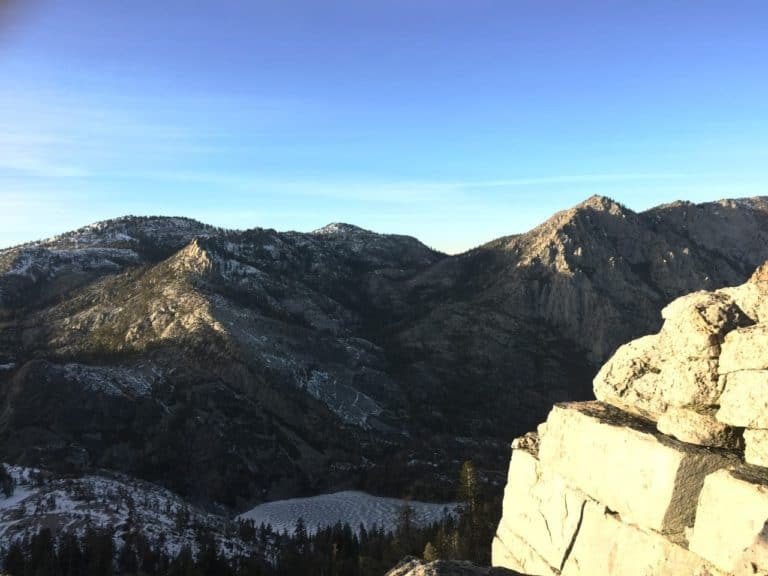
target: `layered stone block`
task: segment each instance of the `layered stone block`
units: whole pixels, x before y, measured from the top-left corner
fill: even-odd
[[[597,398],[625,410],[656,420],[671,408],[709,408],[717,404],[722,388],[718,372],[718,359],[724,339],[736,329],[753,324],[754,320],[747,316],[730,296],[723,293],[697,292],[675,300],[662,311],[665,322],[660,333],[643,337],[623,345],[602,368],[594,380],[594,391]]]
[[[720,574],[710,563],[683,547],[654,532],[646,531],[623,522],[614,514],[607,512],[605,508],[594,503],[588,503],[584,509],[583,518],[577,539],[562,572],[562,576],[591,576],[604,575],[627,576],[676,575],[719,576]]]
[[[764,322],[768,320],[768,300],[766,300],[765,295],[768,291],[768,283],[765,278],[761,277],[768,268],[764,264],[747,283],[739,286],[724,288],[716,292],[730,296],[747,316],[756,322]]]
[[[696,519],[690,542],[690,549],[729,574],[764,574],[768,571],[768,537],[766,526],[768,519],[768,473],[764,470],[742,468],[734,470],[721,470],[707,477],[699,501]]]
[[[556,404],[537,434],[528,435],[514,445],[529,451],[513,455],[499,534],[509,567],[535,574],[636,576],[667,575],[704,576],[768,576],[768,264],[746,285],[713,293],[699,292],[680,299],[664,309],[665,323],[660,333],[635,340],[620,348],[594,379],[594,390],[599,402]]]
[[[755,323],[752,319],[748,318],[730,295],[719,292],[698,291],[678,298],[666,306],[661,313],[664,323],[663,330],[658,334],[660,343],[668,349],[676,352],[678,357],[717,357],[724,335],[735,328]]]
[[[600,402],[558,404],[553,408],[546,423],[546,433],[541,440],[539,458],[544,468],[563,477],[572,485],[619,514],[628,522],[663,533],[681,532],[693,523],[698,495],[708,474],[728,464],[729,460],[722,454],[669,439],[655,430],[653,424]]]
[[[768,430],[760,429],[746,429],[744,433],[745,448],[744,457],[747,463],[768,468]]]
[[[743,370],[726,374],[725,379],[724,391],[720,399],[720,407],[717,413],[717,419],[732,426],[762,429],[768,429],[768,370]]]
[[[657,423],[658,431],[684,442],[701,446],[720,447],[732,449],[739,449],[743,447],[743,438],[738,430],[718,420],[715,415],[716,409],[694,411],[686,408],[671,408],[660,417]]]
[[[731,331],[727,334],[722,345],[718,369],[720,374],[727,374],[744,370],[763,370],[768,369],[768,323],[761,323]]]
[[[558,574],[526,541],[512,532],[501,535],[497,534],[492,543],[492,565],[522,573],[531,576],[554,576]]]
[[[513,451],[504,498],[503,514],[498,533],[503,539],[520,527],[524,527],[524,533],[519,534],[550,566],[561,569],[568,550],[572,543],[581,520],[582,510],[588,498],[583,493],[570,487],[562,477],[542,471],[537,459],[532,453],[519,449]]]

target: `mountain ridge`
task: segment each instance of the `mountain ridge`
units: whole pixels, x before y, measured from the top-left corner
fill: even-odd
[[[658,312],[668,301],[686,292],[742,283],[768,256],[768,202],[765,197],[700,204],[671,204],[636,213],[605,197],[594,196],[523,234],[504,237],[456,256],[441,254],[409,236],[380,234],[337,222],[311,233],[265,230],[226,231],[184,218],[119,218],[36,243],[0,250],[0,365],[11,367],[0,371],[0,456],[24,466],[57,465],[63,469],[106,468],[159,483],[201,505],[238,509],[265,500],[312,494],[321,490],[359,488],[400,496],[451,498],[454,461],[474,457],[490,482],[502,482],[506,441],[541,419],[554,402],[589,398],[595,368],[625,341],[658,328]]]

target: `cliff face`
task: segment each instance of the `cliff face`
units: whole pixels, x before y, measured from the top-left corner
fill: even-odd
[[[557,404],[538,430],[514,441],[503,514],[493,546],[493,564],[534,575],[757,574],[768,574],[768,355],[768,267],[762,267],[745,285],[711,292],[698,292],[678,299],[663,310],[664,325],[659,333],[627,343],[607,362],[593,382],[598,401]]]

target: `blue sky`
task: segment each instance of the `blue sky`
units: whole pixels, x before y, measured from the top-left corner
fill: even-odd
[[[310,230],[332,221],[346,221],[379,231],[412,234],[440,250],[456,252],[505,234],[526,230],[555,212],[596,193],[611,196],[637,210],[681,198],[694,201],[768,194],[768,5],[765,1],[657,0],[385,0],[154,1],[26,0],[0,10],[0,247],[44,237],[98,220],[125,214],[188,215],[223,227]]]

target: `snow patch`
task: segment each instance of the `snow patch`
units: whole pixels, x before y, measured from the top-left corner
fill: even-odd
[[[33,258],[29,255],[25,255],[17,261],[14,265],[7,273],[11,275],[26,276],[29,272],[34,262]]]
[[[67,378],[78,382],[84,389],[112,396],[145,397],[151,394],[154,383],[162,378],[160,371],[153,367],[142,366],[133,369],[89,366],[81,364],[71,363],[63,366]]]
[[[119,248],[94,248],[52,249],[35,247],[30,249],[24,249],[18,252],[5,274],[10,275],[27,277],[35,281],[47,277],[53,277],[62,271],[82,272],[87,271],[118,271],[126,264],[137,264],[140,259],[138,254],[131,249]]]
[[[51,528],[55,535],[67,530],[81,537],[88,527],[112,531],[116,546],[122,545],[124,535],[133,530],[139,530],[152,542],[161,544],[168,554],[175,556],[184,547],[189,547],[196,554],[198,545],[196,526],[210,529],[220,549],[226,556],[231,557],[251,552],[248,545],[235,536],[227,536],[227,520],[220,516],[206,513],[187,504],[179,497],[166,489],[150,483],[118,475],[55,479],[48,474],[34,469],[6,466],[16,482],[14,493],[8,499],[0,494],[0,540],[4,545],[25,539],[38,531],[43,525]]]
[[[359,233],[363,233],[371,235],[378,235],[353,225],[345,223],[331,223],[323,227],[312,231],[311,234],[316,235],[335,235]]]
[[[298,378],[297,386],[301,389],[306,390],[310,395],[324,404],[345,422],[359,426],[366,429],[370,428],[368,421],[370,417],[379,415],[382,411],[381,407],[370,397],[350,386],[339,382],[336,378],[327,372],[316,370],[312,370],[307,378]]]
[[[429,503],[374,496],[358,491],[345,491],[336,493],[304,498],[291,499],[261,504],[237,518],[253,520],[257,526],[263,523],[279,531],[293,532],[297,519],[302,518],[310,534],[339,522],[349,524],[352,529],[357,531],[361,525],[368,530],[375,526],[382,527],[387,531],[393,531],[397,526],[400,515],[405,506],[409,506],[413,512],[413,523],[419,526],[425,526],[439,521],[446,515],[456,514],[458,503]]]
[[[750,210],[761,210],[765,209],[765,197],[753,197],[751,198],[739,198],[726,201],[729,202],[738,207]]]

